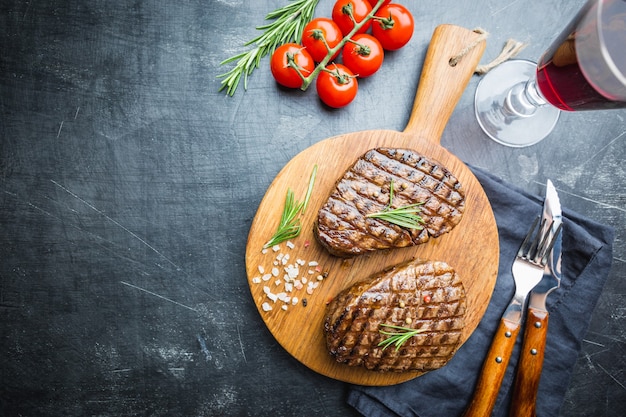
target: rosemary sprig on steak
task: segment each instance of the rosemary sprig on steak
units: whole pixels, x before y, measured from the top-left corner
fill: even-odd
[[[330,193],[327,200],[319,210],[314,227],[315,238],[333,255],[346,258],[361,255],[372,251],[420,245],[451,231],[461,220],[465,205],[465,191],[456,177],[441,164],[409,149],[387,148],[376,148],[369,150],[358,158],[344,173]],[[390,178],[394,179],[393,188],[398,190],[390,195],[388,186]],[[418,207],[411,203],[424,203]],[[384,182],[385,192],[380,191]],[[378,210],[382,213],[372,215]]]
[[[465,326],[466,296],[462,280],[452,267],[441,261],[413,260],[373,274],[343,290],[331,300],[326,309],[323,328],[328,352],[337,362],[352,366],[359,366],[379,372],[430,371],[444,366],[452,357],[462,343],[462,332]],[[395,345],[398,349],[387,349],[383,351],[382,347]]]
[[[276,231],[272,237],[263,247],[265,249],[298,236],[301,230],[301,226],[300,219],[297,217],[299,213],[304,213],[311,196],[317,172],[317,165],[315,165],[312,171],[306,195],[304,201],[300,202],[295,199],[293,191],[289,188],[286,194],[285,204],[283,210],[279,224]]]
[[[405,327],[387,324],[380,324],[381,327],[386,327],[395,329],[401,332],[390,332],[380,329],[379,328],[379,333],[391,336],[386,339],[380,342],[377,346],[383,346],[383,350],[393,344],[396,346],[396,351],[399,350],[402,345],[412,337],[418,334],[426,331],[426,329],[413,329]]]
[[[424,224],[424,220],[418,214],[421,210],[420,206],[424,203],[417,203],[403,206],[398,208],[392,209],[392,204],[394,188],[393,185],[393,178],[390,183],[390,189],[389,191],[390,195],[388,204],[382,211],[369,214],[365,217],[381,219],[405,228],[421,230],[423,227],[420,225]]]

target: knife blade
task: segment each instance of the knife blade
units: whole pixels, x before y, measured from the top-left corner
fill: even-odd
[[[552,182],[548,179],[542,216],[545,221],[546,227],[551,227],[551,236],[558,233],[541,281],[533,289],[529,295],[525,328],[520,356],[514,384],[513,398],[509,412],[509,417],[534,417],[536,413],[536,401],[543,364],[548,327],[549,312],[546,307],[546,301],[549,294],[560,287],[561,271],[562,239],[559,228],[562,224],[562,213],[560,201],[558,194]]]
[[[515,286],[515,293],[509,302],[501,318],[484,361],[471,399],[462,417],[483,417],[490,416],[496,404],[501,386],[504,379],[511,356],[517,341],[517,337],[522,328],[525,308],[528,296],[530,292],[542,278],[544,270],[541,266],[530,262],[527,257],[533,258],[537,255],[540,247],[551,252],[552,242],[545,248],[546,243],[551,242],[545,234],[548,230],[542,220],[540,224],[538,217],[531,228],[514,260],[512,267],[512,273]],[[541,239],[529,253],[528,241],[534,240],[533,236]],[[539,223],[539,228],[535,236],[535,228]],[[547,265],[543,260],[542,255],[542,264]]]

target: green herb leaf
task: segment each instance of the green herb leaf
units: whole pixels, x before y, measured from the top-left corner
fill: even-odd
[[[297,217],[299,213],[304,213],[310,199],[312,192],[317,172],[317,165],[314,165],[310,178],[305,198],[303,202],[298,202],[295,198],[293,191],[289,188],[287,191],[283,210],[277,230],[272,237],[263,247],[265,249],[285,241],[296,237],[300,234],[301,228],[300,219]]]
[[[308,205],[310,198],[312,194],[314,184],[317,172],[318,167],[316,163],[313,168],[310,179],[309,184],[305,198],[302,208],[302,212],[303,214]]]
[[[423,227],[420,225],[424,224],[424,220],[418,214],[421,210],[420,206],[424,203],[417,203],[404,206],[398,208],[392,209],[392,202],[394,195],[393,178],[390,183],[390,196],[388,204],[382,211],[366,215],[365,217],[381,219],[405,228],[421,230]]]
[[[413,329],[405,327],[387,324],[380,324],[381,327],[391,328],[397,330],[401,330],[398,332],[390,332],[380,329],[379,328],[379,333],[390,336],[384,340],[379,343],[378,346],[383,346],[383,350],[384,350],[391,345],[396,345],[396,351],[407,341],[412,337],[418,334],[426,331],[426,329]]]
[[[261,59],[267,55],[273,53],[278,46],[290,42],[300,43],[303,29],[312,18],[319,0],[297,0],[267,14],[266,20],[275,20],[255,29],[264,31],[264,33],[245,43],[244,46],[256,45],[247,52],[240,53],[223,61],[220,65],[236,62],[235,66],[227,72],[216,76],[223,79],[219,91],[225,90],[228,95],[233,96],[243,76],[244,89],[247,89],[248,78],[254,70],[259,67]]]

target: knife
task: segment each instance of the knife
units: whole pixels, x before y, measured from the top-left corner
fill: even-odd
[[[541,281],[533,289],[529,295],[528,306],[523,343],[514,384],[514,390],[509,417],[534,417],[536,413],[536,401],[543,363],[548,325],[549,314],[546,307],[546,299],[550,293],[559,288],[561,279],[561,246],[562,240],[560,232],[557,237]],[[551,235],[558,233],[558,229],[562,222],[562,212],[558,195],[552,182],[548,180],[542,216],[547,226],[552,228]]]
[[[529,250],[528,241],[542,236],[539,246],[532,250],[530,257],[535,258],[540,247],[551,253],[552,243],[546,234],[550,229],[543,219],[540,224],[537,218],[514,260],[512,270],[515,287],[515,292],[502,316],[479,375],[473,395],[462,417],[487,417],[491,415],[497,401],[502,382],[505,376],[508,364],[515,346],[518,334],[522,327],[525,306],[530,292],[543,278],[545,270],[538,265],[532,265],[526,258],[530,253],[523,253]],[[547,265],[548,259],[542,259],[542,264]],[[534,234],[537,224],[539,224],[539,230]],[[549,246],[545,246],[549,242]]]

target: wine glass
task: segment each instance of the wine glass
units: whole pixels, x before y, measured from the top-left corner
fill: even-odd
[[[553,130],[561,111],[573,111],[622,108],[626,107],[626,0],[589,0],[561,34],[546,51],[537,64],[530,61],[518,59],[505,62],[487,73],[478,85],[475,97],[475,113],[481,127],[493,140],[508,146],[519,147],[532,145],[546,137]]]

